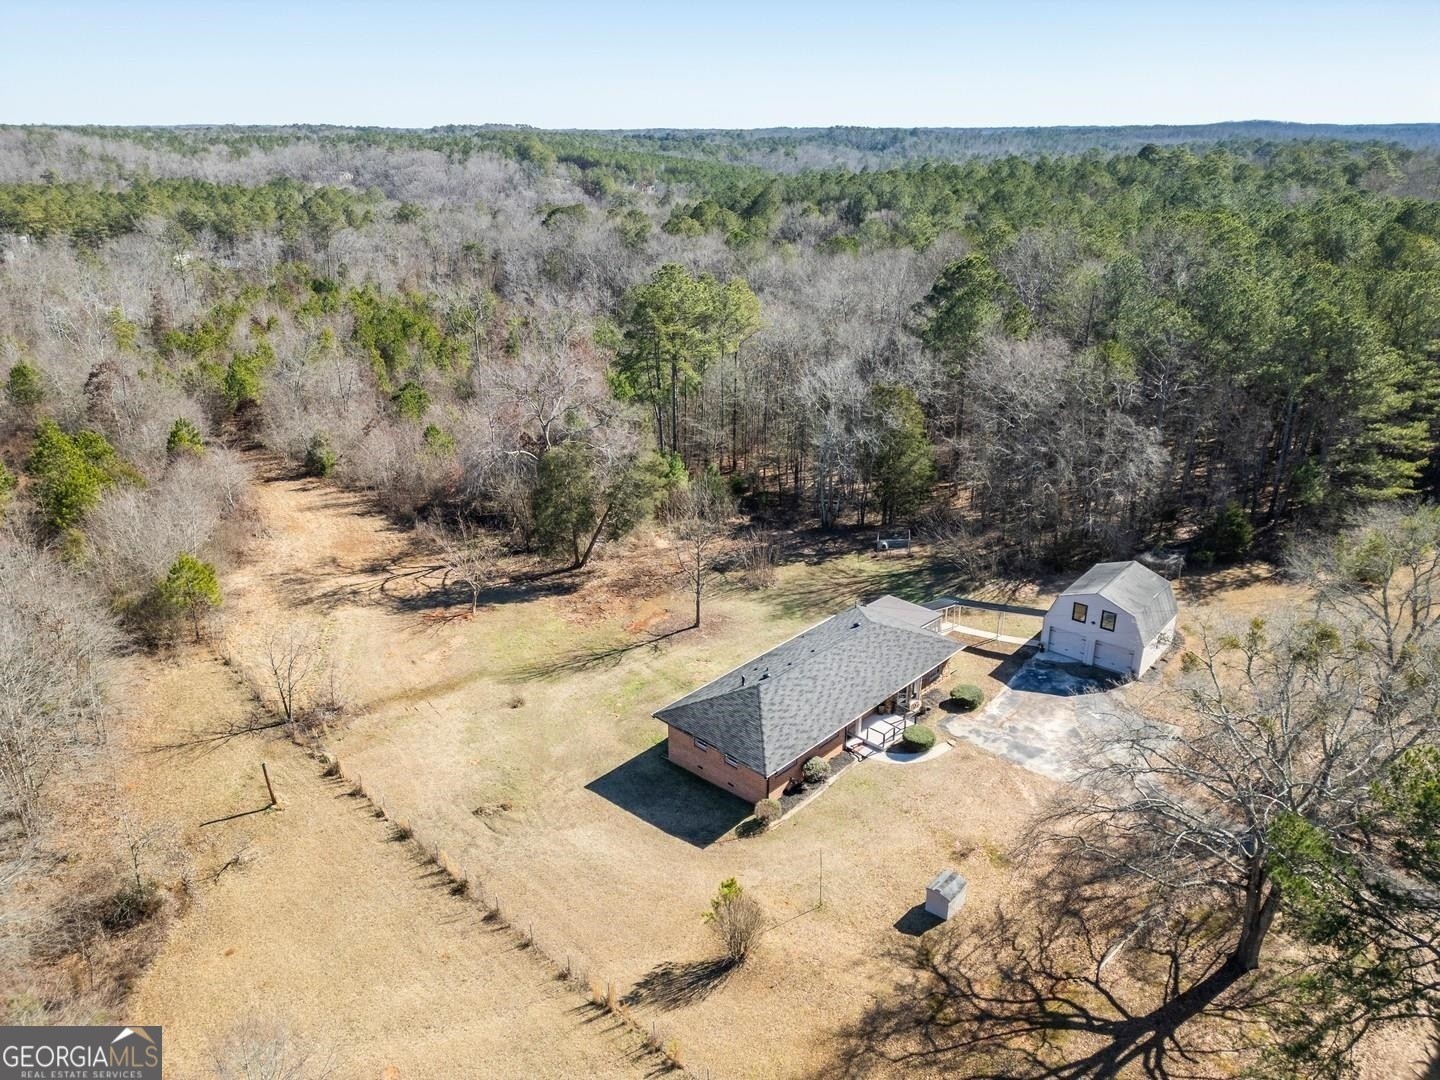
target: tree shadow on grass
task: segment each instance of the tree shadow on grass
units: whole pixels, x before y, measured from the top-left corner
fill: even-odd
[[[640,979],[622,999],[622,1003],[630,1007],[653,1005],[664,1010],[673,1010],[700,1002],[724,984],[735,969],[735,964],[724,957],[706,960],[687,962],[665,962],[658,965]]]
[[[614,667],[629,653],[648,647],[658,648],[661,643],[695,628],[689,624],[680,627],[634,639],[584,646],[539,659],[515,669],[510,676],[512,681],[534,681],[582,673],[588,671]]]
[[[706,847],[728,833],[751,813],[750,805],[668,762],[666,743],[659,743],[592,781],[586,789],[667,833],[698,847]]]
[[[289,598],[290,607],[311,607],[327,613],[347,604],[384,606],[395,612],[447,620],[470,615],[471,591],[450,577],[444,565],[408,554],[396,559],[381,559],[354,566],[336,565],[280,574],[273,579],[279,593]],[[485,586],[474,599],[481,610],[540,599],[573,595],[582,587],[584,580],[576,571],[566,568],[512,575]]]
[[[915,945],[897,945],[894,958],[914,976],[872,1005],[833,1046],[835,1074],[853,1077],[886,1074],[901,1069],[971,1078],[1089,1080],[1127,1075],[1187,1080],[1231,1071],[1262,1043],[1261,1012],[1274,985],[1254,974],[1244,975],[1225,963],[1226,934],[1218,933],[1215,920],[1177,915],[1159,928],[1136,934],[1117,913],[1135,917],[1137,909],[1119,898],[1070,894],[1061,905],[1047,901],[999,913],[970,926],[957,919]]]
[[[848,604],[863,603],[888,594],[917,603],[923,603],[953,590],[955,574],[952,568],[933,560],[900,558],[891,562],[862,564],[858,566],[828,566],[825,574],[807,575],[799,580],[781,584],[761,594],[761,599],[779,615],[786,617],[817,617],[836,613]]]
[[[998,665],[989,672],[990,677],[1007,684],[1026,662],[1039,653],[1038,646],[1024,645],[1007,652],[980,646],[971,646],[965,651],[969,654],[995,660]]]

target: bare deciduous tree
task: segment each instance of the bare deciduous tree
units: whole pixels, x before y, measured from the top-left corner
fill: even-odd
[[[727,520],[732,506],[704,480],[695,482],[681,498],[681,505],[671,524],[672,539],[682,575],[694,597],[694,628],[701,627],[703,599],[713,572],[717,548],[728,531]]]
[[[453,579],[469,591],[471,615],[476,612],[481,591],[497,576],[500,546],[494,535],[463,518],[450,525],[433,516],[422,528],[423,535],[430,543],[440,559],[443,569],[439,588],[444,591]]]
[[[303,720],[311,686],[322,673],[326,665],[328,650],[324,635],[312,625],[290,624],[272,629],[260,646],[260,657],[267,690],[274,695],[277,710],[287,725],[293,726]]]
[[[104,604],[75,581],[59,562],[24,545],[0,540],[0,819],[13,815],[27,832],[36,826],[41,789],[70,753],[87,742],[102,741],[110,654],[120,640],[113,624],[104,615]]]
[[[285,1022],[278,1017],[260,1016],[237,1026],[227,1037],[212,1048],[215,1075],[220,1080],[326,1080],[339,1074],[333,1051],[303,1039]]]
[[[1074,788],[1041,823],[1047,840],[1111,873],[1134,879],[1156,906],[1209,905],[1226,912],[1235,932],[1224,979],[1209,984],[1213,992],[1261,966],[1264,945],[1290,888],[1304,896],[1306,867],[1286,853],[1295,836],[1334,852],[1364,851],[1378,785],[1405,751],[1440,738],[1440,510],[1425,508],[1406,512],[1389,510],[1304,555],[1299,562],[1320,581],[1315,607],[1287,621],[1256,619],[1237,632],[1202,629],[1198,650],[1185,656],[1184,713],[1175,732],[1143,722],[1101,741]]]

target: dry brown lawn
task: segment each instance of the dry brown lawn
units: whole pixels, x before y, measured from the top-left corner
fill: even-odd
[[[193,897],[130,999],[125,1015],[166,1026],[167,1076],[209,1076],[215,1047],[234,1034],[282,1021],[298,1042],[332,1061],[340,1077],[644,1076],[659,1062],[628,1028],[592,1007],[533,952],[483,916],[476,904],[454,896],[410,845],[396,843],[365,800],[348,796],[349,784],[321,778],[319,766],[288,740],[258,735],[177,751],[154,750],[252,716],[256,705],[234,667],[196,651],[165,661],[137,660],[121,695],[127,704],[126,741],[133,760],[123,785],[139,829],[154,823],[178,830],[193,859]],[[273,619],[276,597],[292,598],[297,616],[325,600],[349,551],[380,557],[393,548],[389,528],[334,492],[297,485],[282,498],[264,498],[256,559],[227,581],[229,648],[239,663],[257,627]],[[260,808],[268,801],[258,765],[265,760],[283,807],[201,827],[206,820]],[[312,543],[303,532],[322,520],[330,526],[323,540]],[[217,869],[241,852],[244,861],[214,878]],[[303,562],[318,556],[312,577]]]
[[[475,618],[425,588],[407,538],[352,498],[308,481],[273,479],[256,487],[261,526],[253,560],[227,580],[228,666],[194,657],[150,673],[135,689],[137,745],[252,709],[236,674],[253,668],[253,641],[278,619],[324,626],[348,702],[348,715],[325,736],[329,749],[427,843],[443,848],[547,948],[629,994],[640,1022],[662,1024],[700,1076],[786,1077],[835,1073],[858,1021],[876,1001],[907,992],[925,882],[947,865],[971,880],[965,919],[979,921],[1029,887],[1006,854],[1054,783],[964,744],[913,767],[861,762],[769,834],[738,840],[733,831],[749,808],[666,763],[655,708],[847,603],[890,590],[917,600],[948,591],[944,570],[924,559],[878,560],[859,554],[785,566],[767,591],[722,583],[707,602],[704,628],[661,636],[688,623],[688,598],[676,592],[671,555],[657,537],[635,539],[582,574],[559,574],[492,589]],[[583,1006],[532,954],[479,920],[477,910],[436,887],[410,852],[292,745],[248,737],[199,755],[166,755],[136,781],[134,794],[156,820],[198,821],[263,803],[256,768],[261,755],[271,760],[285,809],[188,832],[202,876],[248,841],[259,857],[202,891],[137,991],[135,1016],[163,1024],[180,1076],[201,1069],[208,1042],[266,1006],[279,1005],[305,1036],[337,1047],[347,1076],[627,1075],[651,1067],[627,1031]],[[720,881],[733,875],[761,902],[774,924],[743,969],[712,979],[705,965],[717,952],[701,916]],[[1188,613],[1211,607],[1263,611],[1283,598],[1271,581],[1218,583],[1214,577],[1181,586]],[[977,682],[992,694],[1015,663],[1005,645],[962,653],[952,680]]]

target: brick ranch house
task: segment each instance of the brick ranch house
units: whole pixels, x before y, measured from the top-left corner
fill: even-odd
[[[751,803],[780,794],[813,756],[829,760],[844,751],[848,741],[860,736],[867,717],[894,714],[905,719],[917,708],[921,691],[942,677],[950,660],[964,646],[938,632],[942,613],[889,596],[831,617],[654,713],[668,728],[669,760]]]

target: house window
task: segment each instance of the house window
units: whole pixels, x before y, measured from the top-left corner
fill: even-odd
[[[1088,618],[1088,605],[1076,602],[1072,606],[1072,621],[1084,623]]]
[[[1112,632],[1115,630],[1117,615],[1116,611],[1102,610],[1099,624],[1101,629]]]
[[[725,760],[726,764],[733,768],[740,769],[740,763],[728,755],[725,755]]]
[[[708,752],[711,748],[709,744],[697,737],[692,738],[695,747],[703,752]]]

